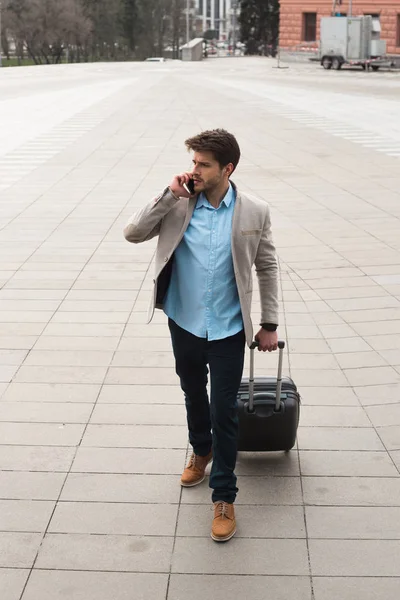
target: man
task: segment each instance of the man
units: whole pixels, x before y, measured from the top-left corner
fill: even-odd
[[[211,536],[217,542],[230,540],[236,532],[234,503],[238,490],[234,471],[236,462],[238,423],[237,414],[237,395],[243,371],[245,341],[250,346],[254,338],[251,319],[252,265],[256,266],[261,300],[261,328],[255,336],[261,351],[272,351],[277,349],[278,300],[277,265],[271,234],[270,214],[266,203],[240,193],[230,179],[240,159],[240,149],[234,136],[222,129],[203,132],[185,142],[188,149],[193,151],[193,171],[177,175],[159,197],[134,215],[124,232],[127,241],[140,243],[158,236],[154,290],[149,312],[149,322],[156,307],[163,309],[168,317],[176,368],[185,397],[189,438],[194,451],[181,479],[181,486],[192,487],[204,481],[206,465],[213,460],[210,477],[214,514]],[[206,385],[209,371],[211,380],[211,394],[209,403]],[[194,194],[188,192],[191,178],[194,185]]]

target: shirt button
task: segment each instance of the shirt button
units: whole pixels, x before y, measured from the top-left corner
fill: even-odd
[[[167,263],[169,259],[167,258],[169,257],[165,257],[164,262],[166,262]]]

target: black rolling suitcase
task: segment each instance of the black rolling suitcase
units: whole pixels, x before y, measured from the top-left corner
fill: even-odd
[[[288,377],[282,378],[283,352],[286,343],[280,340],[278,344],[279,352],[278,377],[258,377],[254,380],[254,349],[258,346],[255,341],[250,348],[250,377],[242,379],[238,394],[239,437],[238,446],[238,451],[289,451],[295,444],[300,412],[300,396],[292,379]]]

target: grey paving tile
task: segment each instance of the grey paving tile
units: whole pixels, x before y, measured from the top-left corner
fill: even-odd
[[[172,347],[170,337],[157,337],[153,336],[148,338],[142,337],[138,338],[132,337],[127,337],[124,335],[121,339],[118,350],[122,352],[152,352],[156,347],[159,352],[172,352]],[[146,311],[148,302],[146,300]]]
[[[3,400],[0,404],[0,422],[41,423],[86,423],[90,416],[92,408],[92,404],[87,403],[37,402],[7,402]]]
[[[313,426],[326,427],[332,426],[335,427],[369,427],[371,424],[364,409],[356,406],[317,406],[304,406],[301,410],[301,425],[309,427]]]
[[[162,367],[167,367],[174,368],[175,364],[175,360],[172,351],[160,352],[146,352],[142,351],[132,352],[125,352],[119,351],[116,352],[112,361],[112,366],[117,367],[151,367],[155,368]]]
[[[111,502],[175,504],[179,502],[181,488],[178,475],[153,475],[91,474],[69,473],[61,495],[61,501]]]
[[[365,407],[368,416],[375,427],[396,426],[400,426],[400,403],[398,404],[387,404],[383,406],[378,405],[376,406],[369,406]]]
[[[41,547],[35,567],[42,569],[65,569],[81,571],[116,571],[135,572],[168,573],[171,558],[173,541],[172,537],[148,537],[117,535],[59,534],[47,534]]]
[[[261,575],[308,575],[308,563],[306,546],[304,540],[262,539],[253,539],[235,538],[222,548],[210,539],[181,537],[176,539],[172,564],[172,573],[224,574]],[[225,559],[221,563],[221,550]]]
[[[6,471],[0,472],[0,499],[30,500],[57,500],[65,479],[65,474],[61,473],[20,472]]]
[[[48,531],[54,533],[81,533],[150,536],[173,536],[175,531],[178,509],[178,505],[174,504],[106,503],[94,502],[60,502],[57,506],[51,521]]]
[[[400,474],[400,451],[398,450],[394,450],[396,451],[391,451],[390,454],[391,457],[394,462],[395,466],[396,465],[399,472]]]
[[[317,387],[301,386],[301,393],[302,405],[306,406],[308,405],[317,406],[319,405],[324,406],[328,405],[339,406],[359,406],[359,400],[351,387]]]
[[[310,370],[304,369],[291,369],[291,376],[298,387],[306,386],[325,387],[348,387],[349,383],[342,371],[338,370],[324,370],[320,369],[315,371],[310,372]]]
[[[11,365],[19,366],[24,360],[27,354],[27,350],[6,349],[8,350],[0,350],[0,363],[2,366]]]
[[[312,576],[333,576],[398,577],[400,568],[400,545],[398,540],[310,540],[309,544]]]
[[[60,600],[68,596],[72,600],[115,600],[132,600],[132,593],[136,600],[165,600],[168,581],[168,574],[122,573],[116,573],[50,570],[35,570],[32,573],[27,587],[23,596],[24,600]]]
[[[188,441],[188,434],[186,426],[180,426],[170,425],[167,427],[160,425],[151,426],[141,425],[88,425],[82,441],[82,446],[99,447],[164,448],[186,448]]]
[[[154,376],[154,370],[150,368],[120,367],[110,367],[107,374],[105,381],[106,384],[129,384],[152,385],[155,383]],[[172,385],[176,385],[177,381],[177,377],[173,369],[159,367],[161,368],[157,368],[157,381],[156,385],[163,385],[167,386]]]
[[[237,456],[236,469],[237,475],[256,476],[263,474],[263,476],[281,476],[286,475],[290,476],[299,475],[299,463],[297,453],[294,449],[288,453],[278,453],[268,452],[264,453],[250,452],[239,452]]]
[[[400,539],[400,507],[317,507],[306,507],[307,530],[309,538],[334,539],[375,539],[396,540]]]
[[[360,337],[350,337],[348,338],[334,338],[326,340],[330,348],[335,354],[354,353],[371,352],[371,345],[364,339]]]
[[[342,476],[381,477],[395,477],[399,475],[385,452],[341,451],[300,451],[301,473],[306,476]]]
[[[381,385],[367,386],[360,386],[354,387],[354,391],[359,399],[362,405],[367,406],[379,404],[380,405],[389,404],[393,404],[398,401],[400,390],[400,384],[379,384]]]
[[[36,532],[44,532],[48,524],[55,505],[54,501],[9,500],[8,500],[0,500],[0,531],[7,531]]]
[[[305,353],[303,354],[294,354],[290,356],[290,364],[292,369],[308,369],[312,370],[319,369],[317,370],[326,369],[334,369],[338,370],[339,368],[338,364],[335,358],[332,354],[309,354]],[[310,374],[310,377],[313,377],[313,374]]]
[[[395,477],[339,477],[307,476],[302,479],[305,503],[311,505],[330,505],[353,506],[400,506],[400,479]]]
[[[340,339],[345,338],[345,339],[353,337],[357,337],[356,331],[350,326],[345,324],[341,325],[333,324],[332,325],[328,324],[329,325],[320,325],[320,329],[323,336],[327,339]]]
[[[276,600],[285,600],[289,597],[294,597],[298,600],[311,600],[311,588],[309,578],[298,576],[267,576],[225,575],[201,575],[171,574],[168,596],[168,600],[183,600],[189,597],[193,600],[201,600],[205,597],[209,597],[215,600],[225,600],[227,593],[232,594],[233,598],[249,597],[253,600],[265,600],[266,589],[270,596]]]
[[[182,405],[184,401],[183,393],[178,385],[170,385],[166,386],[160,385],[139,385],[135,384],[125,385],[110,385],[104,384],[98,397],[98,404],[106,403],[111,404],[141,404],[146,403],[147,405],[154,404],[177,404]]]
[[[302,506],[256,506],[241,505],[236,507],[237,531],[236,537],[253,538],[305,538],[305,531],[303,510]],[[184,537],[210,537],[210,526],[213,516],[213,506],[203,504],[199,505],[187,504],[180,506],[177,530],[176,535]],[[255,519],[255,510],[257,515]]]
[[[357,334],[363,336],[372,336],[376,334],[377,336],[398,334],[400,333],[400,320],[392,321],[382,321],[376,322],[372,321],[360,323],[353,323],[352,327]]]
[[[78,384],[72,383],[68,384],[50,383],[11,383],[3,396],[3,400],[9,402],[29,402],[52,403],[59,402],[64,403],[81,402],[94,403],[101,387],[100,384]]]
[[[298,430],[298,445],[300,450],[334,450],[381,451],[385,449],[379,435],[372,427],[366,428],[336,427],[304,427],[300,426]]]
[[[2,592],[2,600],[20,600],[21,594],[29,574],[29,569],[10,569],[2,568],[0,571],[0,588]]]
[[[385,446],[388,450],[400,450],[400,425],[389,426],[379,427],[376,429],[377,433]]]
[[[288,331],[288,336],[289,340],[293,340],[300,339],[304,340],[307,339],[322,339],[323,337],[320,330],[317,326],[295,325],[291,325]]]
[[[42,533],[0,532],[0,567],[17,568],[31,568],[40,545],[42,538]]]
[[[47,351],[51,350],[62,351],[84,351],[91,352],[95,351],[103,353],[111,352],[115,351],[118,345],[119,339],[118,337],[92,337],[66,336],[60,337],[54,336],[41,336],[38,340],[35,346],[35,350]]]
[[[0,422],[0,438],[3,444],[16,445],[27,445],[43,447],[44,446],[74,446],[78,445],[82,437],[85,425],[79,425],[56,423],[8,423]]]
[[[325,353],[330,354],[331,350],[328,345],[326,341],[322,339],[291,339],[288,345],[291,355],[299,353],[310,353],[315,354],[320,353],[324,354]]]
[[[90,422],[93,424],[117,424],[170,425],[186,425],[186,412],[183,402],[179,405],[166,405],[128,404],[98,404],[94,410]]]
[[[12,381],[19,368],[20,367],[15,365],[13,366],[9,365],[3,366],[0,365],[0,383],[8,383]]]
[[[170,336],[168,326],[165,324],[161,324],[157,323],[153,324],[146,325],[148,324],[128,324],[123,332],[126,337],[133,337],[137,338],[148,337],[164,337],[170,339]]]
[[[52,323],[71,324],[71,325],[96,323],[101,324],[125,324],[130,311],[122,312],[78,312],[63,312],[59,311],[52,317]]]
[[[30,350],[35,344],[38,338],[35,336],[26,335],[26,336],[21,335],[15,336],[9,336],[3,335],[3,332],[1,330],[0,341],[0,348],[7,350],[9,349],[16,350]]]
[[[400,578],[390,577],[358,577],[313,577],[313,584],[315,600],[334,600],[339,597],[343,600],[352,600],[357,597],[361,597],[365,600],[396,600],[398,596],[398,592],[400,584]]]
[[[361,312],[363,310],[395,307],[399,307],[399,302],[396,298],[386,295],[388,296],[377,296],[357,298],[327,300],[327,304],[336,311],[352,311],[356,310]]]
[[[123,328],[122,324],[81,323],[77,325],[65,323],[49,323],[43,333],[44,336],[60,337],[69,336],[83,337],[81,336],[93,337],[97,336],[102,337],[118,337],[122,334]]]
[[[103,382],[105,376],[107,371],[107,367],[92,367],[46,366],[44,367],[22,366],[13,380],[18,383],[67,383],[98,384]]]
[[[394,368],[382,366],[383,367],[378,367],[346,369],[343,372],[351,385],[353,386],[372,385],[400,383],[400,374],[396,372]]]
[[[149,449],[79,448],[72,467],[72,472],[103,473],[162,474],[181,474],[184,467],[185,455],[185,451],[181,450]]]
[[[335,355],[337,360],[339,364],[342,369],[353,369],[358,368],[386,366],[387,362],[378,353],[373,351],[369,352],[364,351],[362,352],[354,352],[338,353]]]
[[[0,313],[0,321],[3,323],[44,323],[48,323],[52,317],[53,313],[52,311],[8,311],[2,310]]]
[[[399,365],[400,367],[400,349],[396,349],[394,350],[380,350],[379,353],[380,355],[389,365],[398,367]]]
[[[74,447],[38,446],[15,446],[2,444],[0,447],[0,469],[4,470],[21,471],[44,471],[65,472],[69,469],[73,459],[75,451]]]
[[[387,295],[386,294],[385,290],[381,287],[369,281],[369,284],[364,287],[356,287],[348,288],[344,287],[318,289],[318,295],[327,301],[330,300],[349,300],[361,298],[375,298]]]
[[[292,505],[302,505],[302,497],[300,477],[261,476],[255,477],[247,476],[238,478],[238,484],[239,491],[236,501],[237,504],[256,505],[279,505],[283,506]],[[211,491],[208,485],[208,478],[204,483],[191,489],[182,489],[182,504],[205,504],[210,505]]]
[[[385,335],[378,335],[370,336],[366,335],[364,338],[367,344],[377,351],[384,350],[395,350],[400,348],[400,336],[397,334],[389,334]]]
[[[109,366],[112,360],[113,352],[77,350],[77,349],[68,351],[52,350],[38,350],[34,349],[30,353],[24,364],[27,366],[83,366],[94,367]]]
[[[19,322],[15,323],[1,323],[1,337],[19,336],[26,337],[34,336],[38,336],[42,333],[46,326],[45,323],[28,323]]]

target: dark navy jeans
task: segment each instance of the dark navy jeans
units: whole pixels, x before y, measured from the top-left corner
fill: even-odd
[[[209,484],[213,491],[212,502],[223,500],[230,503],[234,502],[237,494],[236,477],[234,472],[236,461],[238,429],[237,404],[237,395],[243,372],[245,345],[245,335],[243,330],[235,335],[221,340],[211,341],[197,337],[181,328],[169,318],[169,325],[176,364],[176,369],[185,397],[189,435],[189,440],[195,453],[201,456],[206,456],[213,449],[213,460]],[[210,376],[210,402],[207,394],[208,372]]]

